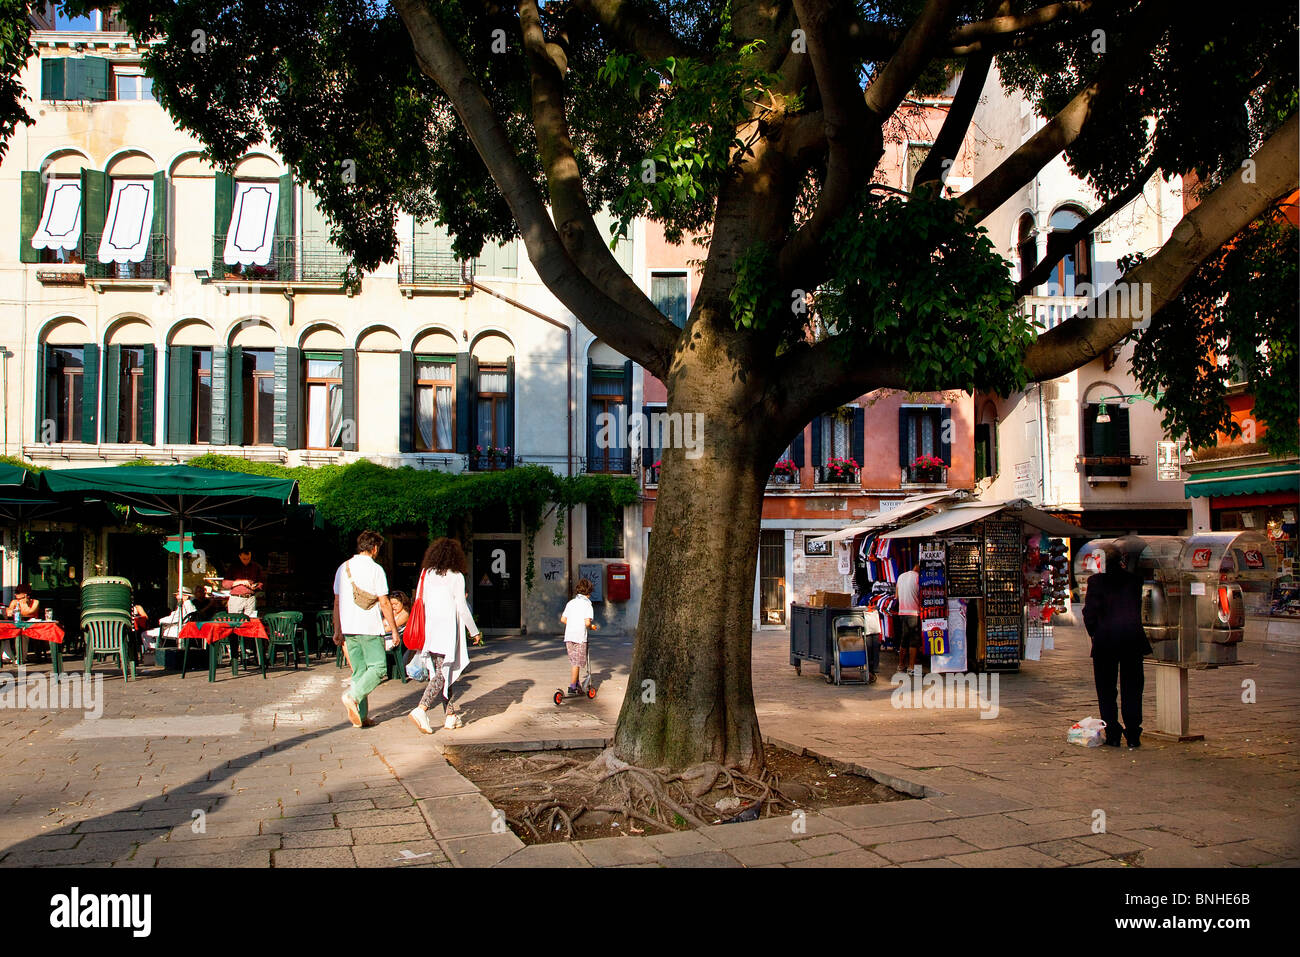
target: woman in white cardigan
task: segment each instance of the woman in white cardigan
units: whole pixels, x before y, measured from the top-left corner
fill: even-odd
[[[450,699],[453,684],[466,665],[468,654],[465,637],[467,632],[477,645],[482,639],[466,601],[465,557],[458,540],[444,537],[433,541],[424,554],[417,593],[421,591],[424,610],[424,652],[431,656],[430,680],[418,706],[410,712],[410,718],[423,733],[434,733],[426,712],[442,699],[446,713],[444,728],[461,727],[462,721]]]

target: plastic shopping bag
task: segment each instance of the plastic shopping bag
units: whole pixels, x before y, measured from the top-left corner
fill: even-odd
[[[412,680],[417,681],[425,681],[429,679],[429,667],[428,654],[423,652],[413,657],[406,667],[407,676]]]
[[[1067,742],[1087,747],[1098,747],[1104,743],[1104,731],[1106,724],[1103,720],[1089,717],[1071,726],[1067,734]]]

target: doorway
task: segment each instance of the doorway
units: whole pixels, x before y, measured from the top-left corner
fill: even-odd
[[[476,538],[473,544],[472,573],[472,610],[476,623],[483,632],[517,632],[521,626],[521,540]]]
[[[786,625],[785,531],[781,529],[765,529],[760,532],[759,560],[760,610],[760,623],[767,625]]]

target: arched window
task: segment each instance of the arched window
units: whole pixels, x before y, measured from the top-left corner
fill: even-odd
[[[1062,244],[1069,244],[1068,248],[1057,264],[1048,280],[1048,296],[1075,296],[1077,287],[1082,284],[1093,285],[1092,236],[1086,236],[1073,243],[1069,243],[1068,234],[1084,220],[1084,214],[1075,207],[1062,207],[1051,216],[1048,242],[1048,256],[1052,256],[1060,251]]]
[[[1020,264],[1020,277],[1022,281],[1027,278],[1037,262],[1034,221],[1030,215],[1026,214],[1019,219],[1017,234],[1017,254]]]

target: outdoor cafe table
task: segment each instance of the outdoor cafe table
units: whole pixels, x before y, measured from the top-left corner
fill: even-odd
[[[54,674],[61,674],[62,664],[62,645],[65,635],[64,631],[57,622],[46,620],[34,620],[16,623],[8,621],[0,622],[0,641],[15,640],[15,648],[19,665],[26,663],[26,644],[29,639],[41,640],[49,643]]]
[[[200,640],[207,646],[235,636],[242,638],[252,638],[269,641],[269,637],[262,622],[255,617],[237,624],[229,621],[216,620],[204,622],[186,622],[179,633],[179,640]],[[262,666],[263,652],[260,642],[255,644],[259,666]],[[237,667],[237,661],[232,646],[232,673]]]

